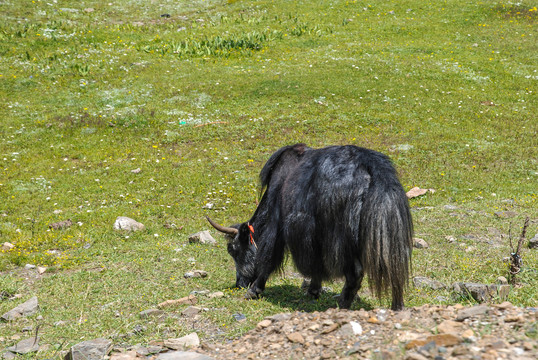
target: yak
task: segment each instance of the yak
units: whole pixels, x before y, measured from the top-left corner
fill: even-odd
[[[234,260],[236,268],[236,287],[247,288],[246,299],[256,299],[261,294],[271,273],[282,267],[285,253],[289,252],[298,271],[311,279],[307,293],[316,298],[320,296],[323,280],[345,277],[345,283],[338,300],[338,307],[349,309],[366,273],[371,292],[379,298],[391,291],[393,310],[401,310],[404,306],[403,295],[408,282],[411,266],[413,226],[407,197],[390,159],[385,155],[376,151],[351,145],[333,146],[317,149],[308,147],[304,144],[296,144],[281,148],[272,155],[261,170],[260,177],[262,192],[261,199],[253,215],[247,222],[226,227],[218,224],[208,217],[207,219],[214,228],[228,236],[227,250]]]

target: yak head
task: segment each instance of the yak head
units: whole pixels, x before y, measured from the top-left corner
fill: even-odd
[[[252,244],[251,237],[251,229],[247,223],[237,224],[227,228],[216,223],[207,216],[205,217],[214,228],[225,235],[228,241],[227,246],[227,250],[234,260],[236,268],[236,287],[243,288],[248,288],[253,283],[257,276],[255,264],[256,252],[256,247]]]

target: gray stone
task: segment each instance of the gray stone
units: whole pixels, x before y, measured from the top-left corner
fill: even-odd
[[[538,249],[538,234],[536,234],[533,238],[529,240],[529,242],[528,247],[532,249]]]
[[[66,357],[66,360],[102,360],[109,354],[112,349],[113,345],[111,341],[103,338],[98,338],[100,339],[96,339],[82,342],[73,346],[70,350]]]
[[[184,274],[184,278],[204,278],[208,276],[208,274],[206,271],[202,270],[193,270],[192,272],[188,272]]]
[[[416,248],[428,248],[429,246],[429,244],[424,240],[420,238],[414,238],[413,240],[415,249]]]
[[[436,280],[430,279],[426,277],[418,276],[417,276],[413,278],[413,282],[416,287],[421,288],[429,288],[435,290],[442,289],[446,288],[446,285]]]
[[[141,223],[140,223],[135,220],[128,217],[120,216],[118,216],[113,226],[115,230],[139,231],[145,230],[145,226]]]
[[[200,345],[200,341],[197,333],[193,332],[193,333],[187,335],[180,338],[170,339],[164,340],[164,346],[170,349],[175,350],[181,350],[190,347],[196,347]]]
[[[155,359],[158,360],[214,360],[214,358],[201,354],[194,352],[177,351],[174,351],[170,352],[159,354],[159,356]]]
[[[202,309],[199,307],[193,306],[189,306],[181,312],[182,315],[186,317],[192,317],[198,314]]]
[[[210,298],[219,298],[224,297],[224,293],[220,291],[216,291],[218,292],[214,292],[207,295],[209,299]]]
[[[145,310],[139,313],[139,316],[142,318],[156,317],[164,315],[166,313],[162,310],[156,309],[147,309],[149,310]]]
[[[244,314],[240,313],[236,313],[232,315],[235,320],[239,322],[245,321],[246,320],[246,316]]]
[[[36,313],[38,309],[38,300],[36,296],[35,296],[30,299],[24,303],[7,312],[1,316],[1,319],[5,321],[11,321],[16,319],[22,316],[28,316]]]
[[[454,291],[459,294],[465,296],[471,296],[475,300],[480,303],[487,302],[497,298],[502,301],[506,299],[510,290],[510,286],[506,285],[493,284],[489,285],[477,283],[464,283],[460,282],[452,285]]]
[[[488,306],[481,305],[479,306],[472,306],[474,307],[464,309],[458,312],[456,316],[456,320],[458,321],[462,321],[468,318],[475,316],[481,315],[486,313],[490,311]]]
[[[204,230],[196,233],[189,236],[189,242],[191,243],[195,243],[208,244],[213,245],[217,243],[215,239],[213,238],[208,230]]]
[[[4,351],[6,352],[2,353],[2,359],[7,360],[11,360],[16,358],[17,356],[18,355],[14,353],[9,351]]]
[[[72,226],[73,223],[71,219],[66,219],[68,220],[59,221],[61,222],[52,223],[48,225],[50,229],[55,230],[59,230],[66,229]]]
[[[7,348],[8,351],[13,353],[20,354],[25,354],[29,353],[36,352],[39,350],[39,337],[32,337],[20,341],[15,345]]]

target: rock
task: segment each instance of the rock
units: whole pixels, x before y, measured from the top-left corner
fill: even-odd
[[[38,266],[37,269],[38,274],[42,275],[43,274],[47,271],[47,268],[46,267]]]
[[[157,305],[158,308],[160,309],[174,306],[187,304],[194,305],[197,303],[197,297],[193,295],[189,295],[189,296],[178,299],[171,300],[167,300]]]
[[[141,168],[139,168],[131,170],[131,173],[137,174],[141,172],[142,171]]]
[[[66,220],[54,223],[49,224],[48,227],[53,230],[60,230],[65,229],[71,227],[73,223],[70,218]]]
[[[457,334],[461,332],[462,327],[462,323],[450,320],[444,320],[444,321],[440,323],[437,327],[437,331],[441,334]]]
[[[475,306],[458,311],[456,318],[457,321],[462,321],[468,318],[484,314],[490,311],[488,306],[479,305],[481,306]]]
[[[204,230],[196,233],[189,236],[189,242],[191,243],[195,243],[208,244],[213,245],[217,243],[217,241],[213,238],[208,230]]]
[[[32,315],[37,312],[38,308],[38,300],[36,296],[35,296],[30,299],[24,303],[16,307],[2,315],[0,319],[7,321],[11,321],[16,319],[22,316],[28,316]]]
[[[112,349],[113,344],[109,339],[100,338],[96,339],[82,342],[71,347],[70,352],[66,355],[66,360],[102,360],[109,354]]]
[[[164,346],[170,349],[175,350],[180,350],[185,349],[191,347],[197,347],[201,344],[198,336],[196,332],[192,333],[187,335],[179,338],[164,340]]]
[[[198,314],[202,309],[199,307],[193,306],[189,306],[181,312],[182,315],[188,317],[192,317]]]
[[[209,299],[210,298],[220,298],[224,297],[224,293],[220,291],[216,291],[218,292],[214,292],[207,295]]]
[[[292,315],[291,313],[280,313],[275,315],[267,317],[265,318],[276,322],[282,321],[286,321],[290,319]]]
[[[265,320],[263,320],[257,324],[257,327],[261,328],[265,328],[269,327],[272,323],[272,321],[267,319]]]
[[[349,323],[351,326],[354,334],[357,335],[362,335],[363,330],[361,325],[360,324],[360,323],[354,321],[350,321]]]
[[[24,267],[25,270],[31,270],[36,269],[36,265],[30,264],[26,264]]]
[[[429,288],[435,290],[442,289],[446,288],[446,285],[436,280],[430,279],[426,277],[418,276],[417,276],[413,278],[413,282],[416,288]]]
[[[15,345],[7,348],[8,351],[13,353],[20,354],[26,354],[34,352],[37,352],[39,349],[39,337],[32,337],[20,341]]]
[[[145,229],[145,226],[141,223],[138,222],[133,219],[129,218],[130,217],[118,216],[113,226],[115,230],[137,231],[141,231]]]
[[[110,359],[111,360],[136,360],[137,358],[137,351],[127,351],[129,352],[121,353],[115,353],[111,354]]]
[[[497,284],[503,285],[507,285],[508,284],[508,280],[503,276],[498,276],[496,280]]]
[[[420,238],[415,238],[413,239],[414,247],[417,248],[428,248],[429,246],[429,244],[424,240]]]
[[[304,344],[305,341],[304,338],[301,333],[297,332],[294,332],[289,334],[288,333],[287,337],[290,342]]]
[[[4,242],[0,249],[0,250],[5,251],[9,251],[15,248],[15,245],[12,244],[8,242]]]
[[[235,320],[239,322],[245,321],[246,320],[246,316],[244,314],[240,313],[236,313],[232,315]]]
[[[456,283],[452,285],[453,290],[457,293],[464,296],[470,296],[474,299],[479,303],[488,302],[498,297],[501,301],[505,300],[508,296],[510,289],[510,285],[498,285],[496,284],[488,285],[476,283]]]
[[[6,351],[2,353],[2,359],[7,360],[12,360],[16,358],[17,356],[18,355],[14,353],[6,350]]]
[[[170,352],[159,354],[156,360],[214,360],[214,358],[201,354],[194,352],[177,351],[173,351],[171,352]]]
[[[538,249],[538,232],[533,238],[529,240],[529,242],[528,247],[532,249]]]
[[[337,323],[335,323],[325,328],[321,331],[321,334],[327,334],[332,332],[339,328],[341,326]]]
[[[500,218],[512,218],[517,216],[517,213],[513,211],[498,211],[500,212],[495,212],[494,215]]]
[[[162,310],[158,309],[147,309],[149,310],[145,310],[139,313],[140,318],[144,319],[152,317],[158,317],[163,315],[166,313]]]
[[[204,278],[208,276],[208,274],[206,271],[202,270],[193,270],[195,271],[185,273],[184,276],[184,278]]]
[[[413,188],[409,190],[406,194],[406,195],[408,198],[409,199],[416,197],[421,196],[427,193],[428,192],[433,193],[436,191],[433,189],[422,189],[418,187],[413,187]]]

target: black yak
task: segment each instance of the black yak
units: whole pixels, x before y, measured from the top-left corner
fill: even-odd
[[[236,269],[236,286],[248,288],[245,298],[257,298],[263,291],[269,275],[282,265],[285,252],[289,251],[299,272],[312,279],[307,292],[316,298],[320,295],[322,281],[345,276],[345,284],[337,302],[340,308],[350,308],[365,274],[369,277],[370,290],[379,298],[391,290],[392,298],[392,309],[399,310],[404,307],[403,294],[408,281],[411,264],[413,226],[407,197],[389,158],[379,152],[355,146],[333,146],[320,149],[310,148],[303,144],[282,147],[272,155],[263,168],[260,174],[263,195],[257,208],[248,222],[227,227],[222,226],[207,218],[213,227],[229,236],[228,251],[235,261]]]

